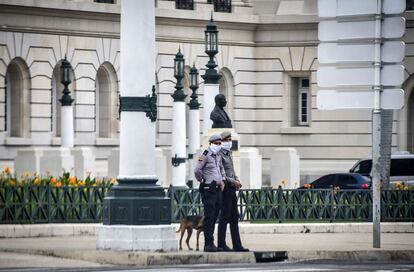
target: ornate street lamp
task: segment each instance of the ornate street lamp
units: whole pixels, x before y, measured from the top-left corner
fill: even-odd
[[[195,64],[193,64],[193,66],[190,70],[190,89],[192,90],[191,99],[188,105],[190,109],[199,109],[199,108],[201,104],[197,101],[198,96],[196,92],[199,86],[198,81],[198,75],[199,75],[198,71],[195,66]]]
[[[72,67],[70,63],[67,59],[66,54],[64,59],[65,60],[63,60],[60,68],[61,70],[61,82],[64,86],[62,98],[58,100],[61,102],[62,106],[71,106],[74,100],[74,99],[71,98],[70,93],[68,86],[72,81],[70,77],[70,74]]]
[[[205,53],[209,56],[209,60],[206,66],[207,68],[205,75],[202,76],[206,84],[218,84],[218,80],[222,77],[217,73],[216,68],[217,66],[214,60],[214,56],[218,53],[218,31],[216,26],[213,20],[213,15],[210,20],[206,27],[205,34]]]
[[[172,96],[174,98],[174,102],[179,101],[183,101],[186,97],[183,90],[182,80],[184,77],[184,61],[185,63],[184,57],[180,50],[180,48],[174,60],[174,76],[177,80],[175,88],[177,88],[176,89]]]
[[[181,82],[184,77],[184,66],[185,60],[180,48],[174,59],[174,76],[177,80],[174,94],[172,94],[173,100],[173,109],[172,132],[171,162],[173,167],[172,170],[172,187],[185,187],[186,185],[186,128],[185,101],[186,95],[184,94],[182,82]]]

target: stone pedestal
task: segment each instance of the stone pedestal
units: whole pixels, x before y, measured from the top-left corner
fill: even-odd
[[[239,175],[241,183],[243,187],[241,188],[252,189],[261,189],[262,185],[262,157],[259,153],[259,150],[256,148],[240,148],[240,171]]]
[[[73,171],[73,174],[80,178],[85,178],[88,172],[94,172],[94,167],[95,157],[91,149],[87,148],[73,148],[57,147],[55,148],[30,148],[18,150],[17,155],[14,160],[15,170],[19,176],[25,172],[29,172],[31,173],[35,172],[42,175],[49,173],[54,176],[61,176],[63,171]]]
[[[117,178],[117,177],[119,174],[119,148],[115,148],[113,149],[112,149],[108,158],[108,177],[111,178]]]
[[[35,172],[42,175],[49,173],[54,176],[62,176],[63,170],[68,171],[73,171],[73,173],[76,177],[84,179],[87,175],[88,172],[94,173],[95,167],[94,165],[95,161],[95,156],[93,152],[90,148],[76,148],[55,147],[51,148],[33,148],[19,149],[15,158],[15,171],[19,176],[25,172],[29,172],[31,173]]]
[[[294,189],[300,186],[300,159],[296,152],[296,149],[292,148],[277,148],[276,150],[275,148],[271,157],[271,183],[272,187],[277,188],[281,185],[283,189]]]
[[[75,176],[79,178],[84,179],[88,176],[88,173],[93,173],[95,169],[95,155],[91,149],[90,148],[82,147],[71,148],[71,155],[73,156],[74,160],[74,172]]]
[[[175,227],[170,225],[135,226],[131,225],[127,226],[117,225],[108,226],[102,225],[99,230],[97,245],[97,249],[121,251],[175,251],[177,247],[177,242],[175,238]]]

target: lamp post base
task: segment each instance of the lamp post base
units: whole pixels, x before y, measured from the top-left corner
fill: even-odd
[[[127,181],[119,180],[119,185],[112,186],[104,200],[103,211],[103,225],[169,225],[171,222],[171,200],[166,196],[163,188],[155,184],[157,180],[129,180]]]

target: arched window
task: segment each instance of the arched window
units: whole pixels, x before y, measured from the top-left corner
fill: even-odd
[[[234,101],[234,80],[232,75],[229,69],[225,68],[222,68],[219,73],[222,77],[219,81],[219,93],[224,95],[226,97],[227,103],[226,108],[227,114],[228,112],[232,121],[234,117],[233,113]],[[234,127],[234,123],[233,121],[233,125]]]
[[[52,94],[51,92],[52,114],[52,125],[51,130],[54,137],[61,137],[61,102],[58,100],[61,99],[64,86],[61,82],[61,61],[56,64],[53,73],[51,82]],[[73,69],[71,69],[70,76],[72,81],[68,87],[71,93],[71,97],[74,98],[75,92],[74,94],[75,88],[75,77]]]
[[[117,112],[118,104],[118,82],[115,70],[112,65],[108,63],[105,63],[98,69],[95,83],[96,91],[96,130],[99,138],[116,138],[118,130],[118,110]]]
[[[5,96],[6,100],[5,113],[5,129],[10,137],[29,137],[30,127],[30,77],[28,68],[25,62],[21,58],[16,58],[7,66],[5,81]]]

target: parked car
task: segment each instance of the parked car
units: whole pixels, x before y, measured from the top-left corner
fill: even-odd
[[[338,187],[341,189],[369,189],[371,184],[370,180],[369,178],[356,173],[337,173],[325,175],[321,177],[310,183],[310,187],[316,189],[326,189]],[[303,186],[298,189],[303,189],[307,186]]]
[[[390,183],[391,187],[395,187],[396,182],[402,182],[408,186],[414,186],[414,154],[405,153],[403,154],[395,154],[391,155],[390,179]],[[371,176],[372,163],[372,159],[370,157],[360,160],[350,169],[350,173],[357,173],[370,178]]]

